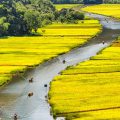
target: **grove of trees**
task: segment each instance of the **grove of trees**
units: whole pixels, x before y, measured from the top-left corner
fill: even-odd
[[[36,33],[38,28],[44,26],[48,24],[50,24],[54,21],[65,22],[69,23],[72,22],[72,23],[79,19],[84,19],[84,15],[81,13],[73,11],[75,10],[69,9],[62,9],[61,11],[57,11],[54,6],[50,0],[0,0],[0,36],[11,35],[15,35],[13,36],[20,35],[30,34],[34,32],[35,33]]]
[[[36,32],[38,28],[47,24],[51,23],[54,18],[54,16],[55,8],[50,0],[0,0],[0,36],[7,35],[17,35],[30,34],[33,29]]]
[[[79,4],[82,4],[83,2],[83,0],[50,0],[54,3],[59,4],[77,4],[75,3]],[[106,3],[120,3],[120,0],[103,0],[105,4]]]
[[[77,23],[78,20],[83,20],[84,18],[84,14],[79,12],[72,9],[62,8],[64,9],[60,9],[62,10],[56,12],[55,17],[56,20],[62,23]]]
[[[83,0],[50,0],[54,3],[61,4],[71,4],[72,3],[73,4],[78,3],[76,4],[83,3]]]
[[[0,36],[11,35],[21,35],[30,34],[33,32],[31,31],[37,32],[37,29],[48,24],[50,24],[55,20],[59,21],[63,23],[64,22],[71,23],[69,22],[76,23],[76,21],[80,19],[84,19],[84,14],[77,12],[71,9],[62,9],[61,11],[57,11],[54,6],[53,3],[60,3],[58,4],[65,3],[81,3],[84,1],[82,0],[0,0]],[[105,3],[120,3],[120,0],[104,0]]]

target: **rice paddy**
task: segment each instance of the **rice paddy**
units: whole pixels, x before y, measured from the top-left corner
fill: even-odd
[[[55,6],[58,11],[62,9],[63,8],[71,8],[79,6],[81,4],[55,4]]]
[[[45,61],[58,55],[69,51],[73,48],[77,46],[81,45],[88,41],[89,39],[93,37],[97,34],[101,32],[102,27],[101,26],[97,20],[84,20],[86,21],[81,21],[77,24],[65,24],[55,23],[46,27],[42,28],[38,30],[42,35],[43,36],[26,37],[28,36],[20,37],[16,37],[0,38],[0,86],[7,83],[11,80],[13,76],[16,72],[20,72],[21,73],[25,71],[29,68],[31,68]]]
[[[120,89],[120,43],[120,39],[115,43],[111,46],[105,49],[100,53],[94,57],[91,58],[91,60],[88,60],[77,65],[78,66],[71,67],[64,71],[59,76],[55,77],[52,83],[51,84],[51,88],[49,94],[50,99],[49,101],[52,107],[53,112],[55,117],[56,116],[65,116],[67,120],[119,120],[120,118],[120,93],[119,95]]]
[[[102,4],[100,5],[88,6],[82,9],[84,11],[95,13],[109,16],[120,19],[120,4]]]

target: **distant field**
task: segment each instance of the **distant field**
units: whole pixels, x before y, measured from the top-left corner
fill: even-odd
[[[72,8],[78,6],[80,6],[80,4],[55,4],[55,6],[57,10],[61,10],[63,8]]]
[[[32,37],[16,37],[0,38],[0,86],[7,83],[15,75],[17,71],[20,72],[24,72],[27,68],[36,66],[44,61],[63,53],[67,52],[74,47],[75,47],[84,43],[91,38],[97,34],[101,31],[101,26],[97,20],[85,20],[83,24],[83,21],[80,21],[79,24],[65,24],[55,23],[39,30],[39,32],[44,36]]]
[[[114,17],[120,19],[120,4],[102,4],[100,5],[88,6],[82,9],[82,10],[94,13],[101,14]]]
[[[51,84],[51,88],[49,93],[50,99],[50,103],[52,107],[53,111],[55,115],[64,114],[67,118],[69,120],[119,120],[120,118],[120,66],[120,38],[118,42],[119,43],[115,43],[111,46],[105,49],[99,54],[94,57],[92,57],[92,59],[85,62],[81,63],[75,67],[71,67],[61,73],[63,74],[54,78],[53,82]],[[86,110],[90,111],[83,113],[79,111],[88,111]],[[109,110],[104,110],[104,109],[108,109]],[[96,110],[97,111],[92,111],[92,110]],[[99,109],[103,109],[103,110],[99,110]],[[114,109],[109,109],[112,108]]]

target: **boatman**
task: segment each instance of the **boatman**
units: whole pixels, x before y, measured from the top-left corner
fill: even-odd
[[[29,78],[29,83],[33,83],[33,76],[30,80]]]
[[[102,41],[103,44],[105,44],[105,41]]]
[[[28,97],[32,97],[33,96],[33,92],[29,93],[28,92]]]
[[[63,64],[67,63],[65,62],[67,61],[63,60]]]
[[[18,117],[16,113],[14,115],[14,120],[18,120]]]

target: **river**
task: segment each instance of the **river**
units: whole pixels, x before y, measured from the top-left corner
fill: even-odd
[[[0,120],[14,120],[13,117],[15,113],[17,114],[19,119],[22,120],[54,120],[54,119],[50,111],[50,107],[48,102],[47,101],[47,96],[49,89],[49,85],[52,80],[55,76],[59,75],[60,72],[65,69],[69,66],[76,65],[76,64],[84,61],[90,59],[90,57],[95,56],[99,51],[108,46],[119,36],[120,32],[120,22],[117,21],[109,17],[107,17],[100,15],[86,13],[86,15],[100,20],[100,22],[103,26],[103,30],[101,34],[87,42],[86,44],[80,47],[78,47],[63,55],[61,55],[40,65],[34,69],[28,72],[25,77],[22,77],[21,80],[11,82],[8,86],[4,87],[0,92]],[[33,83],[29,83],[29,78],[30,80],[33,76]],[[33,93],[33,96],[29,97],[28,98],[28,93]],[[63,64],[63,60],[67,61],[65,62],[67,63]],[[102,41],[105,41],[105,44],[102,44]],[[58,118],[57,120],[61,120],[61,117],[60,119]]]

